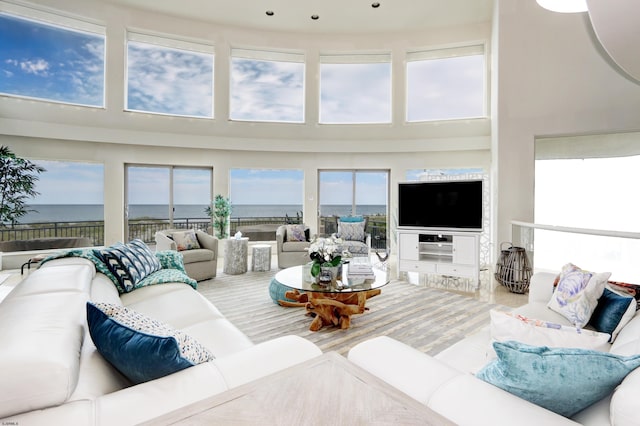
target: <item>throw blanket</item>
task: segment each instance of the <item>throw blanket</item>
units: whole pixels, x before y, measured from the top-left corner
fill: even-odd
[[[181,253],[169,250],[154,253],[161,263],[162,268],[139,281],[134,287],[134,289],[152,285],[178,282],[188,284],[197,290],[197,282],[186,275]],[[114,284],[118,289],[119,293],[125,293],[117,279],[100,257],[96,255],[93,249],[74,249],[53,254],[41,261],[39,267],[48,261],[60,258],[71,257],[80,257],[89,260],[93,262],[97,271],[107,276]]]

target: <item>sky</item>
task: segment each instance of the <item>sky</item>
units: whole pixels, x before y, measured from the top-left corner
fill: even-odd
[[[213,117],[213,55],[168,48],[145,43],[129,41],[127,53],[127,109],[177,115],[201,117]]]
[[[102,36],[59,29],[48,25],[38,24],[0,14],[0,93],[55,100],[70,103],[102,107],[104,103],[104,54],[105,42]]]
[[[0,13],[0,93],[99,107],[104,107],[105,77],[104,68],[105,36],[43,24]],[[213,88],[214,55],[129,40],[126,61],[126,106],[129,110],[198,117],[213,117]],[[304,123],[305,85],[305,64],[300,62],[247,59],[235,57],[231,59],[230,103],[230,119]],[[320,121],[324,123],[366,123],[391,121],[392,79],[390,63],[350,64],[320,63]],[[412,117],[431,119],[435,108],[446,116],[477,115],[478,105],[484,105],[484,75],[483,56],[459,61],[434,61],[410,66],[408,78],[412,85],[408,98]],[[101,165],[66,162],[42,162],[47,170],[39,183],[37,203],[101,203],[103,181]],[[230,178],[232,202],[302,204],[303,178],[301,171],[233,170]],[[162,204],[168,202],[168,192],[154,190],[159,184],[168,187],[168,171],[145,167],[130,174],[129,197],[143,204]],[[175,203],[196,204],[208,203],[210,176],[200,172],[176,180]],[[377,174],[363,174],[358,177],[356,200],[363,204],[387,204],[387,183]],[[334,174],[323,182],[321,197],[325,204],[351,204],[351,178]],[[70,182],[75,182],[76,191],[64,192]],[[475,110],[461,104],[475,104]],[[93,175],[90,182],[86,173]],[[283,189],[274,193],[276,186]]]
[[[242,58],[232,58],[232,67],[230,89],[231,96],[230,103],[230,118],[234,120],[248,120],[294,122],[304,122],[304,64],[295,62],[253,60]]]

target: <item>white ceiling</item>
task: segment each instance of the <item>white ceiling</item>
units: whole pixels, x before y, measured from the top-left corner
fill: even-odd
[[[491,21],[493,0],[379,0],[380,7],[372,8],[373,0],[179,0],[105,0],[109,2],[143,10],[155,11],[175,16],[227,25],[258,29],[311,33],[365,33],[409,31],[422,30],[431,28]],[[267,16],[266,10],[274,11],[273,16]],[[320,16],[317,20],[310,19],[313,14]]]

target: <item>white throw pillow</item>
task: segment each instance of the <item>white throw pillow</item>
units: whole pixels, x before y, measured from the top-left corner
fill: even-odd
[[[510,312],[490,310],[491,322],[490,328],[492,341],[515,341],[533,346],[561,347],[590,349],[608,352],[610,347],[608,343],[610,337],[608,333],[604,333],[556,324],[541,320],[527,318]]]
[[[552,310],[564,316],[573,324],[577,327],[582,328],[587,324],[597,305],[598,301],[602,294],[606,283],[611,274],[610,272],[600,273],[588,272],[570,263],[563,267],[559,277],[558,284],[547,306]]]

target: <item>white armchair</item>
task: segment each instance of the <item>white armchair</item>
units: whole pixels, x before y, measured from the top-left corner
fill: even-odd
[[[179,250],[183,257],[186,272],[189,277],[199,281],[216,277],[217,268],[218,246],[218,238],[196,229],[195,233],[198,242],[199,248],[194,248]],[[178,245],[175,239],[174,234],[186,232],[185,230],[171,229],[156,232],[155,236],[156,244],[156,250],[174,250],[178,251]]]
[[[310,245],[309,236],[309,226],[303,225],[305,234],[304,241],[294,240],[287,236],[287,225],[280,225],[276,231],[276,235],[278,266],[280,268],[286,268],[304,264],[310,262],[309,254],[307,249]]]
[[[341,250],[346,250],[350,252],[353,257],[368,257],[371,249],[371,235],[365,232],[366,220],[364,217],[362,220],[344,220],[338,219],[337,223],[338,227],[338,231],[333,235],[343,240],[341,247]]]

